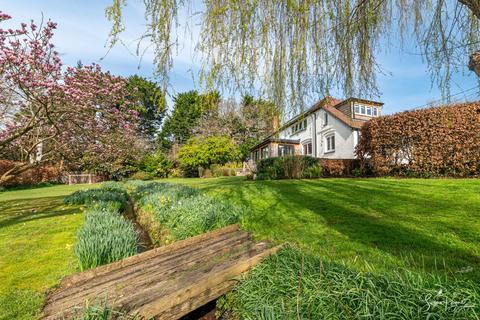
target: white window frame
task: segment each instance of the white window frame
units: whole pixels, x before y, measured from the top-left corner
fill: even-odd
[[[306,118],[303,120],[292,125],[292,135],[298,132],[306,130],[308,123]]]
[[[363,115],[366,116],[375,117],[379,115],[379,111],[377,107],[373,106],[366,105],[362,104],[355,104],[354,109],[355,114]]]
[[[325,137],[325,153],[330,153],[335,151],[335,134],[331,134]],[[332,138],[333,140],[333,149],[332,146]]]
[[[302,145],[302,151],[304,155],[312,155],[313,153],[313,145],[311,140],[307,141],[305,141]],[[308,154],[308,145],[310,145],[310,151]],[[305,152],[305,147],[307,150],[307,152]]]

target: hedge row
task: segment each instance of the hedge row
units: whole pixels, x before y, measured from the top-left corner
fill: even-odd
[[[65,203],[69,204],[86,205],[87,209],[85,213],[84,223],[77,233],[77,242],[75,246],[75,253],[78,259],[81,270],[93,268],[105,264],[120,260],[138,253],[138,236],[132,223],[122,216],[122,212],[125,208],[128,202],[128,194],[122,189],[106,185],[101,188],[82,191],[78,191],[65,198]]]
[[[352,159],[318,159],[310,156],[296,155],[295,156],[275,157],[260,160],[257,164],[256,179],[261,180],[292,179],[330,177],[351,176],[358,176],[360,173],[360,161]]]
[[[322,170],[317,161],[317,159],[309,156],[287,156],[283,157],[273,157],[260,160],[257,164],[256,179],[261,180],[289,179],[312,178],[320,177],[322,173]]]
[[[399,113],[394,115],[382,117],[371,120],[364,125],[361,132],[361,137],[357,150],[358,157],[364,160],[363,166],[371,171],[376,175],[408,175],[425,177],[436,176],[454,176],[459,177],[478,176],[480,172],[480,103],[468,103]]]
[[[138,222],[146,228],[155,246],[166,244],[200,234],[238,222],[244,211],[243,207],[237,206],[202,193],[196,189],[185,186],[166,183],[144,182],[128,182],[133,193],[135,200]]]
[[[47,165],[46,166],[38,167],[30,169],[18,175],[3,186],[7,187],[25,185],[35,185],[41,183],[57,183],[62,181],[63,172],[59,166]],[[0,176],[15,166],[15,162],[7,160],[0,160]]]

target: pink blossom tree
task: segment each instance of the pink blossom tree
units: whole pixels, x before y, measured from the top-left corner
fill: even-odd
[[[132,148],[140,147],[136,132],[138,117],[137,113],[129,109],[129,103],[125,98],[127,94],[127,83],[125,79],[102,71],[99,65],[68,67],[63,71],[60,57],[51,41],[56,24],[50,21],[38,26],[33,21],[29,24],[23,23],[18,29],[0,29],[0,158],[14,161],[14,165],[0,176],[0,185],[29,169],[50,162],[65,160],[70,164],[79,167],[88,162],[114,161],[118,158],[132,152]],[[0,23],[11,18],[8,14],[0,12]]]

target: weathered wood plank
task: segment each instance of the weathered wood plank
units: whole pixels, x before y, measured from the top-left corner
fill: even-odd
[[[143,306],[159,300],[176,292],[192,284],[196,284],[198,280],[205,276],[214,277],[224,269],[241,262],[264,251],[264,248],[257,246],[249,250],[240,252],[219,261],[211,261],[210,263],[202,264],[197,268],[188,270],[178,275],[178,277],[172,278],[162,282],[154,283],[140,291],[136,292],[131,292],[128,298],[120,299],[114,303],[116,306],[130,310],[135,310]]]
[[[97,277],[110,272],[112,270],[127,267],[141,262],[149,258],[156,257],[162,255],[166,255],[172,252],[181,250],[195,245],[203,241],[207,241],[218,236],[235,232],[240,229],[238,224],[234,224],[223,228],[218,229],[208,233],[203,234],[183,240],[175,242],[169,245],[156,248],[127,258],[119,261],[108,264],[67,277],[62,284],[64,286],[70,286],[82,281],[87,281],[93,277]]]
[[[108,273],[94,278],[87,282],[83,281],[76,286],[70,286],[66,288],[62,288],[53,293],[50,297],[49,301],[54,302],[75,294],[88,295],[93,287],[98,293],[103,288],[109,285],[109,282],[116,281],[126,282],[131,280],[134,281],[133,277],[143,276],[147,276],[147,273],[152,270],[157,273],[163,272],[175,267],[181,267],[182,263],[186,263],[190,260],[199,259],[213,255],[222,250],[228,250],[228,246],[234,246],[237,244],[246,242],[250,238],[250,234],[240,231],[216,237],[211,239],[206,247],[192,246],[186,251],[175,252],[170,255],[162,255],[157,258],[152,257],[142,263],[137,263],[127,268],[123,266]]]
[[[264,257],[275,252],[277,248],[269,248],[266,243],[255,244],[248,233],[239,230],[238,224],[224,228],[163,247],[151,250],[129,258],[66,278],[59,289],[51,294],[44,309],[45,319],[67,319],[72,316],[74,309],[99,300],[105,302],[112,308],[135,313],[147,318],[154,317],[161,319],[177,319],[205,304],[216,299],[233,288],[236,278],[256,264]]]
[[[213,276],[210,274],[205,275],[190,285],[183,288],[178,291],[144,307],[138,310],[133,310],[133,313],[137,313],[147,318],[152,317],[157,317],[161,319],[177,319],[182,316],[187,314],[192,310],[188,306],[196,307],[201,306],[193,300],[198,296],[204,294],[203,301],[211,301],[219,297],[221,291],[210,291],[211,288],[222,287],[223,283],[231,281],[240,275],[251,269],[255,265],[264,257],[277,251],[278,247],[273,248],[253,253],[249,258],[229,264],[222,269],[215,272]],[[185,305],[176,311],[178,305]],[[232,287],[235,283],[231,283]]]
[[[174,275],[190,269],[223,253],[234,251],[238,246],[245,246],[250,236],[246,233],[240,233],[236,237],[228,238],[204,250],[200,250],[186,256],[181,256],[176,259],[160,261],[159,263],[136,269],[136,272],[129,272],[129,268],[124,270],[113,278],[103,281],[104,278],[109,276],[108,274],[96,279],[92,279],[91,285],[88,283],[78,287],[63,292],[59,292],[59,296],[53,294],[50,298],[44,312],[51,314],[65,310],[78,305],[82,305],[88,300],[97,296],[107,296],[113,299],[119,296],[130,294],[126,291],[129,287],[133,291],[142,289],[142,286],[147,286],[151,283],[158,283],[160,279],[166,279],[173,278]]]

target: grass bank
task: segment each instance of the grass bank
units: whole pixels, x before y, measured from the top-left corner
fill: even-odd
[[[170,182],[192,185],[219,197],[247,206],[247,213],[243,220],[243,225],[258,237],[291,242],[308,251],[358,270],[375,271],[386,271],[395,267],[405,267],[415,271],[437,272],[443,274],[445,270],[459,277],[480,281],[480,193],[480,180],[472,179],[326,179],[303,180],[247,181],[241,177],[210,179],[169,179]]]
[[[82,213],[78,206],[68,206],[63,204],[63,197],[77,190],[92,186],[80,185],[69,186],[63,185],[41,188],[5,191],[0,193],[0,280],[0,319],[31,319],[35,313],[39,311],[43,302],[45,291],[57,284],[62,277],[76,271],[78,265],[73,251],[76,233],[82,222]]]

